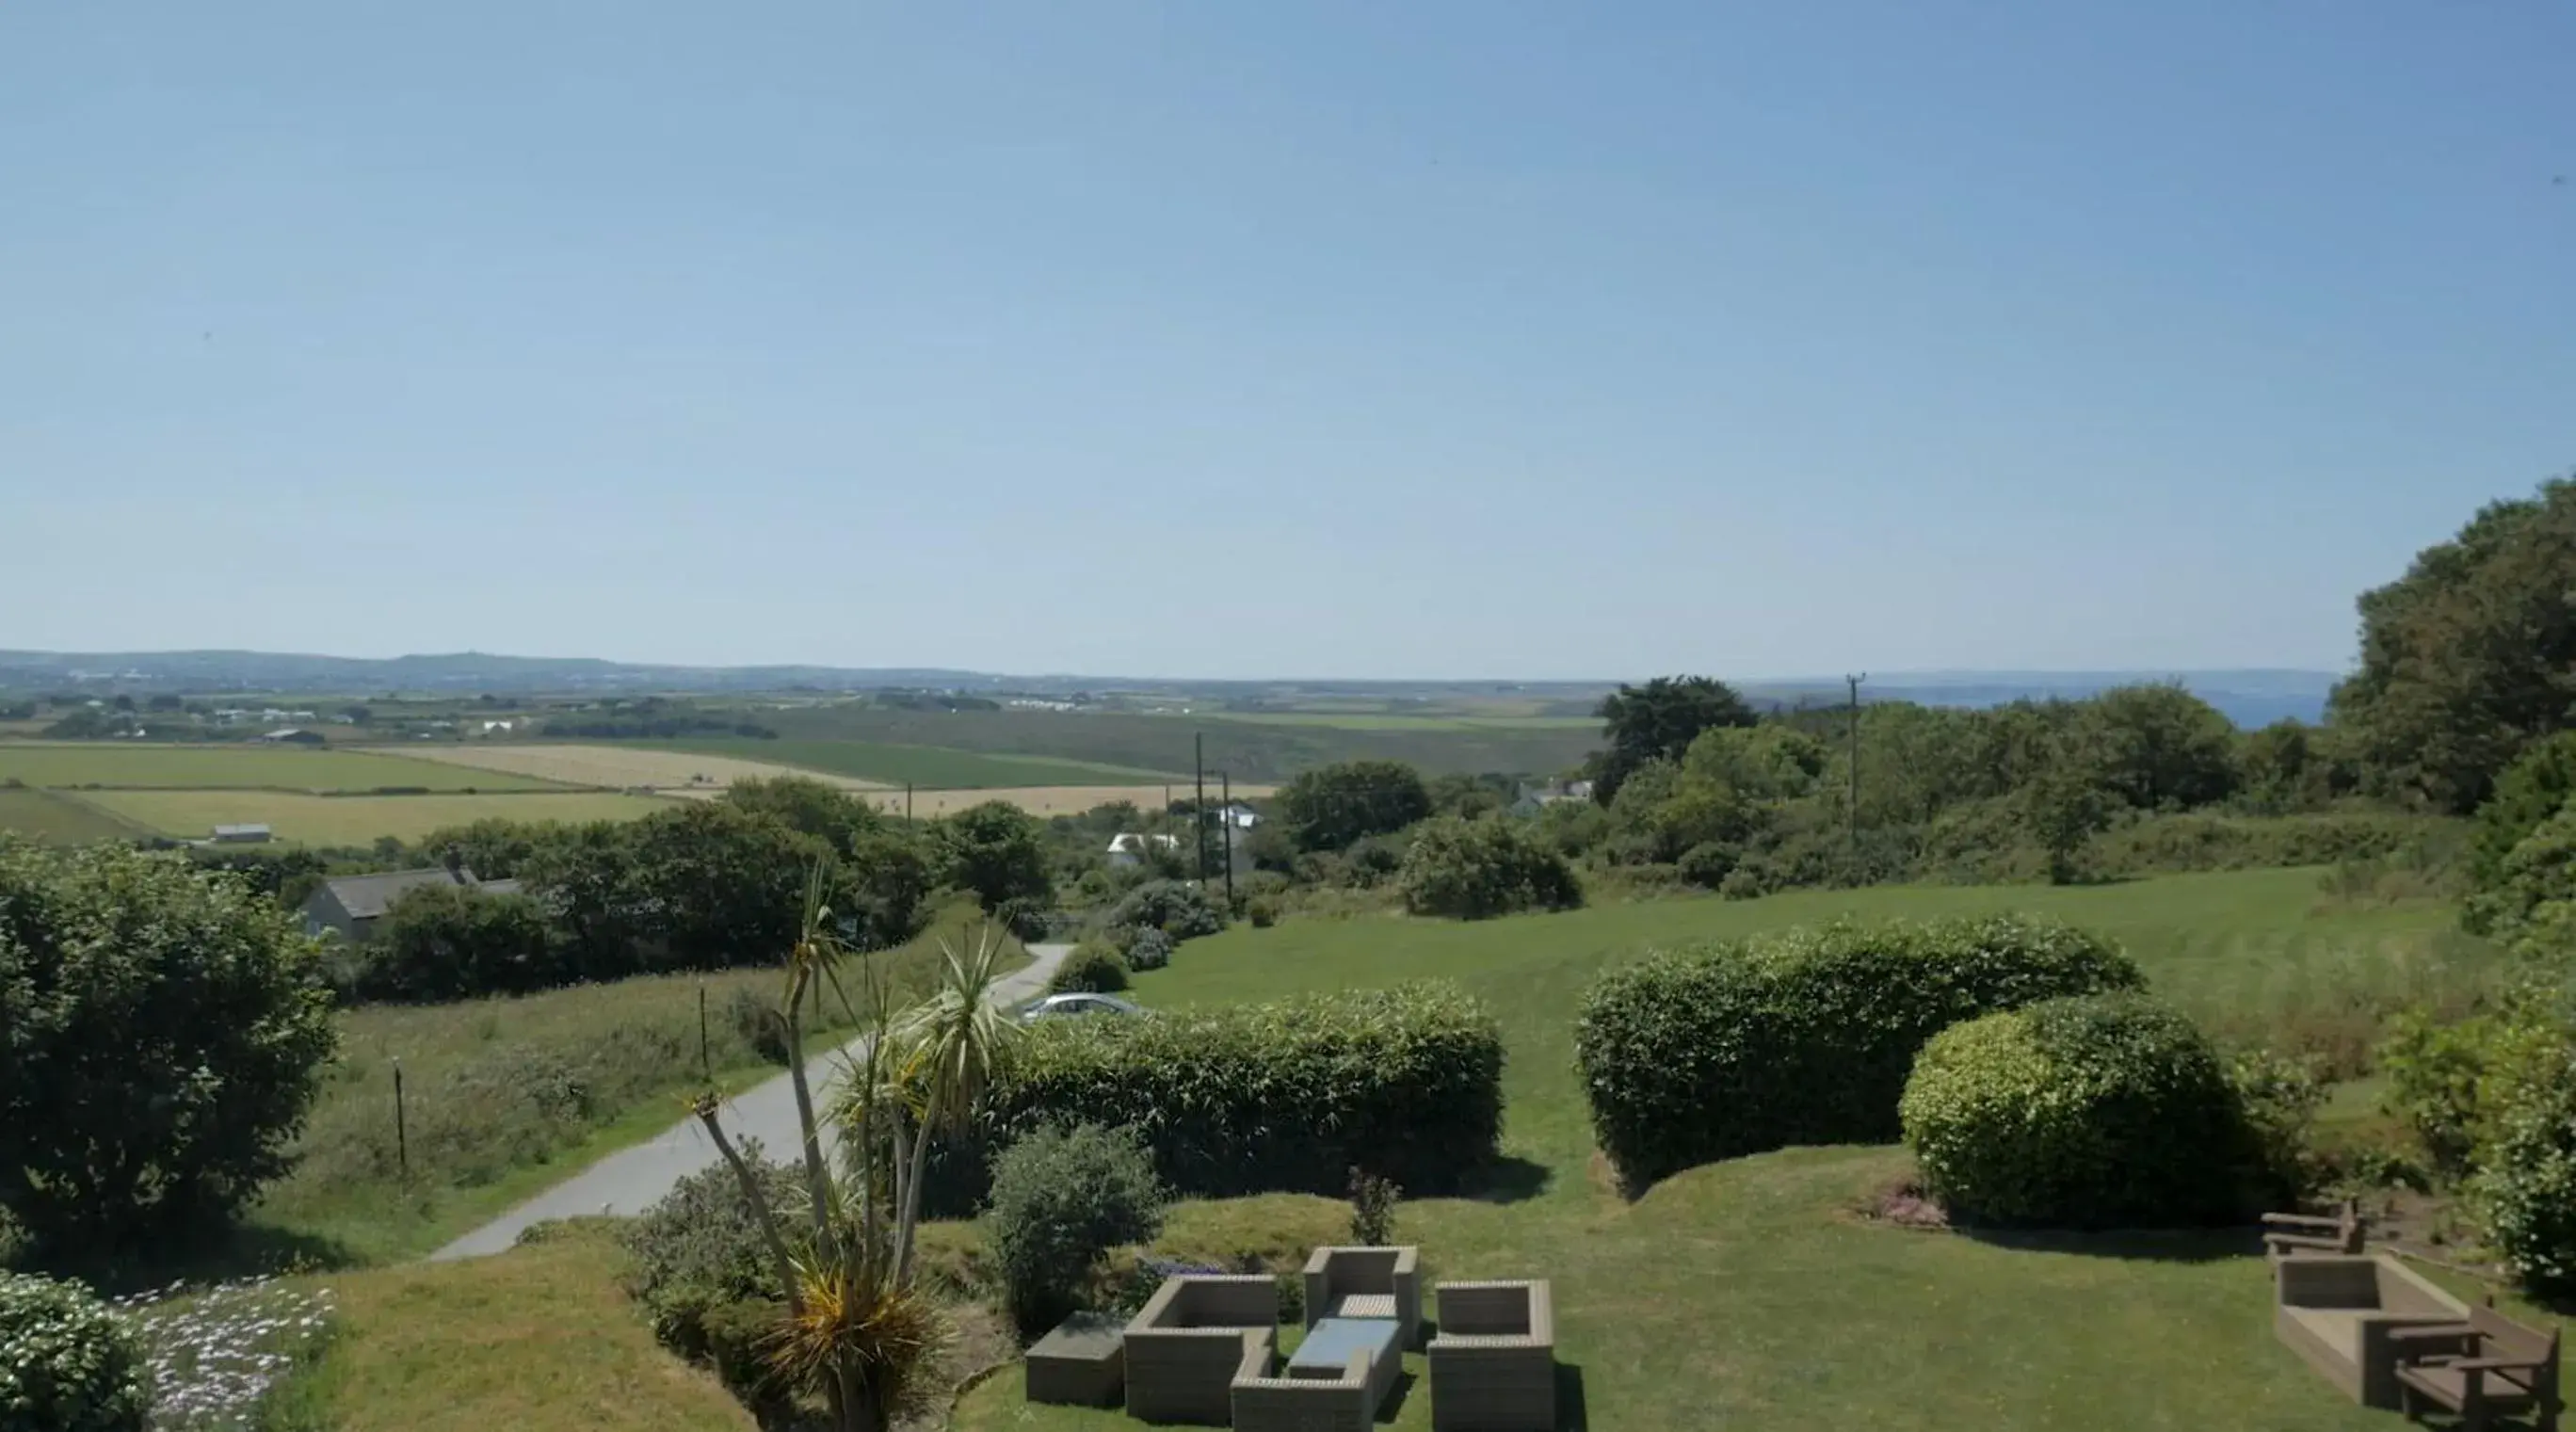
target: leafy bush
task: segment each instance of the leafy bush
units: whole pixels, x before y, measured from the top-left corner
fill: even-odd
[[[1268,897],[1255,897],[1248,901],[1246,907],[1247,919],[1253,928],[1262,929],[1274,927],[1281,917],[1281,907],[1275,899]]]
[[[441,1002],[491,993],[524,993],[568,983],[569,972],[561,968],[542,906],[520,894],[486,894],[470,887],[443,883],[422,886],[401,894],[385,912],[372,939],[352,952],[357,979],[344,993],[362,1001]]]
[[[698,1317],[703,1349],[699,1355],[726,1386],[749,1407],[761,1414],[763,1426],[784,1421],[794,1404],[794,1386],[777,1372],[769,1360],[766,1346],[786,1314],[785,1303],[765,1297],[749,1297],[716,1302],[706,1307]]]
[[[144,1432],[152,1407],[140,1343],[129,1323],[78,1284],[0,1272],[0,1426],[32,1432]]]
[[[2327,1088],[2314,1060],[2288,1057],[2264,1048],[2237,1052],[2226,1069],[2238,1097],[2253,1146],[2261,1186],[2278,1191],[2284,1201],[2296,1201],[2324,1181],[2325,1167],[2314,1140],[2315,1117],[2324,1100]]]
[[[1391,1180],[1355,1167],[1350,1171],[1349,1196],[1352,1210],[1351,1241],[1355,1246],[1391,1246],[1395,1212],[1403,1190]]]
[[[103,845],[55,853],[0,835],[0,1202],[39,1245],[126,1249],[230,1213],[288,1167],[287,1145],[304,1121],[335,1039],[314,942],[298,934],[288,914],[232,877],[195,872],[183,859]]]
[[[658,1339],[685,1357],[716,1360],[719,1352],[709,1318],[715,1308],[777,1296],[775,1269],[750,1204],[729,1166],[717,1164],[686,1176],[623,1233],[623,1243],[634,1261],[629,1289],[644,1306]],[[792,1226],[801,1215],[806,1196],[800,1174],[789,1165],[766,1161],[756,1139],[745,1138],[740,1147],[777,1215]]]
[[[2556,1297],[2576,1290],[2576,1043],[2563,1031],[2524,1052],[2526,1057],[2496,1079],[2492,1135],[2479,1152],[2479,1170],[2469,1184],[2471,1199],[2487,1241],[2517,1277],[2537,1293]]]
[[[1158,929],[1147,928],[1135,932],[1125,949],[1124,958],[1128,967],[1135,971],[1147,971],[1166,967],[1170,962],[1174,947],[1173,937]]]
[[[1428,789],[1417,770],[1398,761],[1358,760],[1315,767],[1298,774],[1279,790],[1274,802],[1278,822],[1301,851],[1343,850],[1364,837],[1397,831],[1432,814],[1432,802]]]
[[[1200,887],[1181,881],[1153,879],[1128,892],[1110,911],[1106,924],[1114,931],[1158,930],[1176,942],[1220,932],[1225,924],[1224,914]]]
[[[2467,902],[2464,923],[2504,940],[2523,940],[2539,930],[2562,925],[2570,909],[2576,907],[2576,803],[2541,821],[2498,862],[2491,877]]]
[[[1405,906],[1411,913],[1477,919],[1532,909],[1557,910],[1576,908],[1583,903],[1583,891],[1570,865],[1556,852],[1524,836],[1516,824],[1506,819],[1467,820],[1445,817],[1423,823],[1415,837],[1400,877]]]
[[[1126,960],[1114,948],[1086,941],[1072,952],[1059,967],[1048,986],[1049,993],[1089,992],[1094,993],[1112,993],[1128,989],[1130,982]]]
[[[2526,749],[2498,778],[2493,793],[2477,811],[2467,859],[2469,882],[2481,894],[2503,884],[2505,861],[2532,833],[2576,798],[2576,731],[2563,731]],[[2464,915],[2472,932],[2485,933],[2487,912],[2473,901]]]
[[[1115,1112],[1138,1130],[1164,1183],[1183,1195],[1228,1196],[1269,1190],[1341,1194],[1348,1169],[1359,1164],[1429,1193],[1451,1193],[1493,1158],[1501,1129],[1503,1045],[1493,1018],[1454,986],[1434,984],[1310,995],[1274,1003],[1163,1012],[1152,1018],[1053,1022],[1033,1028],[979,1106],[973,1137],[945,1151],[939,1205],[953,1213],[973,1204],[985,1152],[1038,1130]]]
[[[1085,1124],[1068,1129],[1042,1128],[1001,1150],[992,1161],[992,1189],[987,1224],[1012,1312],[1024,1332],[1044,1329],[1071,1311],[1100,1257],[1113,1246],[1150,1241],[1160,1230],[1164,1197],[1149,1154],[1133,1131]]]
[[[2084,1227],[2204,1224],[2239,1216],[2263,1197],[2257,1151],[2236,1089],[2205,1037],[2180,1013],[2135,993],[2050,1000],[1978,1018],[1939,1033],[1924,1047],[1902,1096],[1899,1114],[1928,1189],[1961,1221]]]
[[[2487,1122],[2488,1076],[2499,1031],[2498,1019],[2488,1016],[2442,1022],[2419,1011],[2408,1011],[2393,1018],[2390,1033],[2377,1052],[2377,1066],[2386,1080],[2383,1106],[2405,1124],[2435,1174],[2449,1179],[2465,1175],[2484,1136]]]
[[[2054,922],[2009,914],[1870,926],[1845,923],[1651,957],[1602,976],[1586,994],[1577,1024],[1577,1057],[1597,1138],[1632,1192],[1695,1164],[1796,1144],[1888,1141],[1900,1132],[1896,1106],[1916,1054],[1930,1036],[1961,1020],[2054,997],[2138,988],[2144,981],[2134,965],[2105,940]]]
[[[753,989],[737,987],[731,991],[723,1007],[722,1017],[738,1038],[764,1060],[783,1067],[789,1063],[786,1028],[776,1003]]]

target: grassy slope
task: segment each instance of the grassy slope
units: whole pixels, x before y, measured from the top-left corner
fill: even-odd
[[[42,840],[72,843],[134,836],[142,832],[104,813],[67,796],[39,789],[0,787],[0,830],[14,831]]]
[[[2036,1432],[2040,1429],[2378,1428],[2392,1419],[2353,1408],[2271,1340],[2263,1265],[2196,1240],[2089,1240],[2046,1252],[1867,1224],[1851,1210],[1904,1171],[1901,1153],[1872,1149],[1793,1150],[1690,1171],[1629,1206],[1609,1191],[1597,1168],[1571,1063],[1571,1015],[1594,973],[1642,947],[1818,920],[2018,907],[2052,911],[2120,938],[2167,996],[2226,1023],[2271,1018],[2339,1038],[2350,987],[2397,993],[2435,979],[2473,987],[2490,971],[2488,952],[2443,935],[2449,911],[2431,904],[2373,912],[2318,912],[2314,872],[2270,871],[2164,879],[2088,889],[1910,889],[1806,893],[1754,902],[1670,901],[1468,926],[1378,918],[1238,930],[1184,946],[1170,970],[1141,977],[1137,994],[1155,1004],[1226,1001],[1427,976],[1458,978],[1494,1008],[1509,1042],[1507,1150],[1540,1187],[1519,1201],[1432,1200],[1404,1206],[1398,1235],[1421,1244],[1433,1278],[1539,1276],[1553,1279],[1573,1427],[1938,1428],[1950,1432]],[[1322,1201],[1269,1199],[1183,1205],[1166,1240],[1209,1252],[1273,1242],[1282,1224],[1307,1242],[1331,1230],[1338,1210]],[[1111,1415],[1021,1406],[1016,1376],[1002,1376],[970,1396],[957,1427],[1065,1432],[1126,1425]],[[1414,1387],[1395,1425],[1429,1427],[1428,1389]]]
[[[996,788],[1058,785],[1091,786],[1120,783],[1157,784],[1174,777],[1161,771],[1087,761],[1036,756],[998,755],[937,747],[854,740],[810,739],[710,739],[635,744],[779,763],[897,785],[908,782],[924,788]]]
[[[414,1264],[319,1279],[336,1297],[335,1337],[317,1364],[290,1384],[282,1421],[349,1432],[500,1432],[504,1429],[583,1429],[587,1432],[751,1432],[756,1422],[713,1377],[665,1354],[618,1285],[623,1255],[599,1229],[581,1228],[496,1257],[443,1264]]]
[[[428,1251],[617,1149],[651,1138],[683,1116],[682,1099],[700,1086],[698,988],[707,986],[711,1053],[719,1085],[731,1091],[751,1086],[780,1071],[759,1057],[727,1015],[734,990],[747,990],[775,1002],[778,975],[760,968],[705,975],[646,977],[527,996],[439,1006],[370,1006],[338,1015],[343,1044],[298,1148],[298,1170],[270,1190],[251,1216],[251,1249],[334,1262],[383,1260]],[[881,964],[900,990],[923,990],[934,978],[938,938],[965,939],[966,917],[956,913]],[[588,1108],[548,1118],[537,1101],[562,1086],[552,1077],[566,1070],[581,1081]],[[412,1175],[401,1173],[393,1115],[393,1060],[403,1065]],[[817,1030],[808,1048],[828,1048],[848,1031]]]
[[[383,753],[258,746],[158,746],[130,743],[0,743],[0,779],[14,778],[36,787],[227,788],[274,788],[299,791],[368,791],[384,787],[418,787],[433,791],[559,789],[553,783],[532,778],[475,771]]]
[[[637,818],[668,805],[664,798],[584,791],[521,791],[501,793],[373,796],[367,795],[329,796],[271,790],[176,789],[83,791],[79,798],[116,817],[179,837],[201,837],[220,823],[262,823],[270,825],[279,841],[337,847],[363,846],[386,834],[410,841],[439,828],[487,818],[572,822]]]

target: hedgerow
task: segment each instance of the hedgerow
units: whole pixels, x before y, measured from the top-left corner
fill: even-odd
[[[79,1284],[0,1271],[0,1427],[38,1429],[48,1432],[143,1432],[152,1407],[140,1343],[132,1326]]]
[[[1226,1196],[1269,1191],[1341,1194],[1353,1166],[1364,1166],[1423,1194],[1452,1191],[1495,1155],[1502,1119],[1503,1040],[1492,1017],[1456,987],[1432,982],[1385,990],[1317,994],[1268,1004],[1166,1012],[1138,1019],[1063,1021],[1033,1028],[983,1098],[972,1138],[944,1151],[939,1202],[957,1212],[981,1199],[986,1155],[1044,1127],[1113,1117],[1137,1131],[1164,1183],[1179,1195]]]
[[[1938,1034],[1924,1047],[1900,1101],[1900,1116],[1926,1185],[1954,1218],[1981,1223],[2089,1227],[2161,1226],[2214,1223],[2240,1216],[2270,1196],[2261,1151],[2227,1070],[2201,1032],[2182,1014],[2139,994],[2048,1000],[1963,1023]]]
[[[1900,1132],[1896,1106],[1915,1055],[1932,1035],[1962,1020],[2054,997],[2138,988],[2144,981],[2135,966],[2110,943],[2062,924],[2014,914],[1864,926],[1847,923],[1656,955],[1605,974],[1587,993],[1577,1022],[1577,1062],[1598,1140],[1632,1193],[1690,1165],[1791,1145],[1891,1141]]]

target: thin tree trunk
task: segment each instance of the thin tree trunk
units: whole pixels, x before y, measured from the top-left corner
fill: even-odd
[[[695,1111],[737,1179],[753,1210],[764,1239],[777,1266],[785,1298],[792,1313],[801,1316],[804,1310],[802,1291],[790,1253],[766,1196],[753,1172],[719,1125],[715,1101],[711,1097],[699,1103]]]
[[[829,1178],[823,1164],[820,1139],[802,1053],[800,1007],[808,980],[801,979],[791,988],[784,1017],[786,1027],[792,1089],[799,1119],[803,1157],[818,1254],[828,1261],[834,1261],[835,1243],[830,1230],[831,1199]]]
[[[918,1221],[932,1129],[931,1120],[925,1117],[921,1121],[915,1137],[911,1154],[911,1176],[902,1192],[902,1205],[898,1215],[894,1270],[895,1285],[899,1287],[908,1285],[914,1253],[914,1236]]]

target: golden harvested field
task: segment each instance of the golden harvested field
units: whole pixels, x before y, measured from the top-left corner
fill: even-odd
[[[803,768],[720,755],[641,747],[571,744],[425,744],[420,746],[373,748],[383,752],[452,765],[578,785],[625,790],[639,788],[679,791],[723,789],[736,781],[790,775],[807,777],[850,790],[880,790],[883,784]]]
[[[661,808],[667,803],[656,797],[581,791],[462,795],[368,796],[333,797],[267,790],[200,790],[79,791],[77,800],[120,818],[180,838],[204,838],[216,824],[261,823],[270,825],[278,841],[330,847],[364,847],[383,835],[412,840],[439,828],[488,818],[569,822],[634,818]]]
[[[940,790],[916,790],[911,794],[913,816],[924,820],[994,800],[1005,800],[1041,817],[1079,814],[1111,801],[1129,801],[1142,810],[1161,809],[1165,803],[1166,786],[1098,785]],[[905,793],[879,790],[870,796],[881,809],[899,815],[905,810]],[[1277,787],[1265,785],[1236,785],[1232,793],[1238,799],[1262,798],[1272,794]],[[1167,787],[1174,798],[1185,798],[1192,790],[1185,782]],[[1218,787],[1212,782],[1208,791],[1211,802],[1218,798]]]

